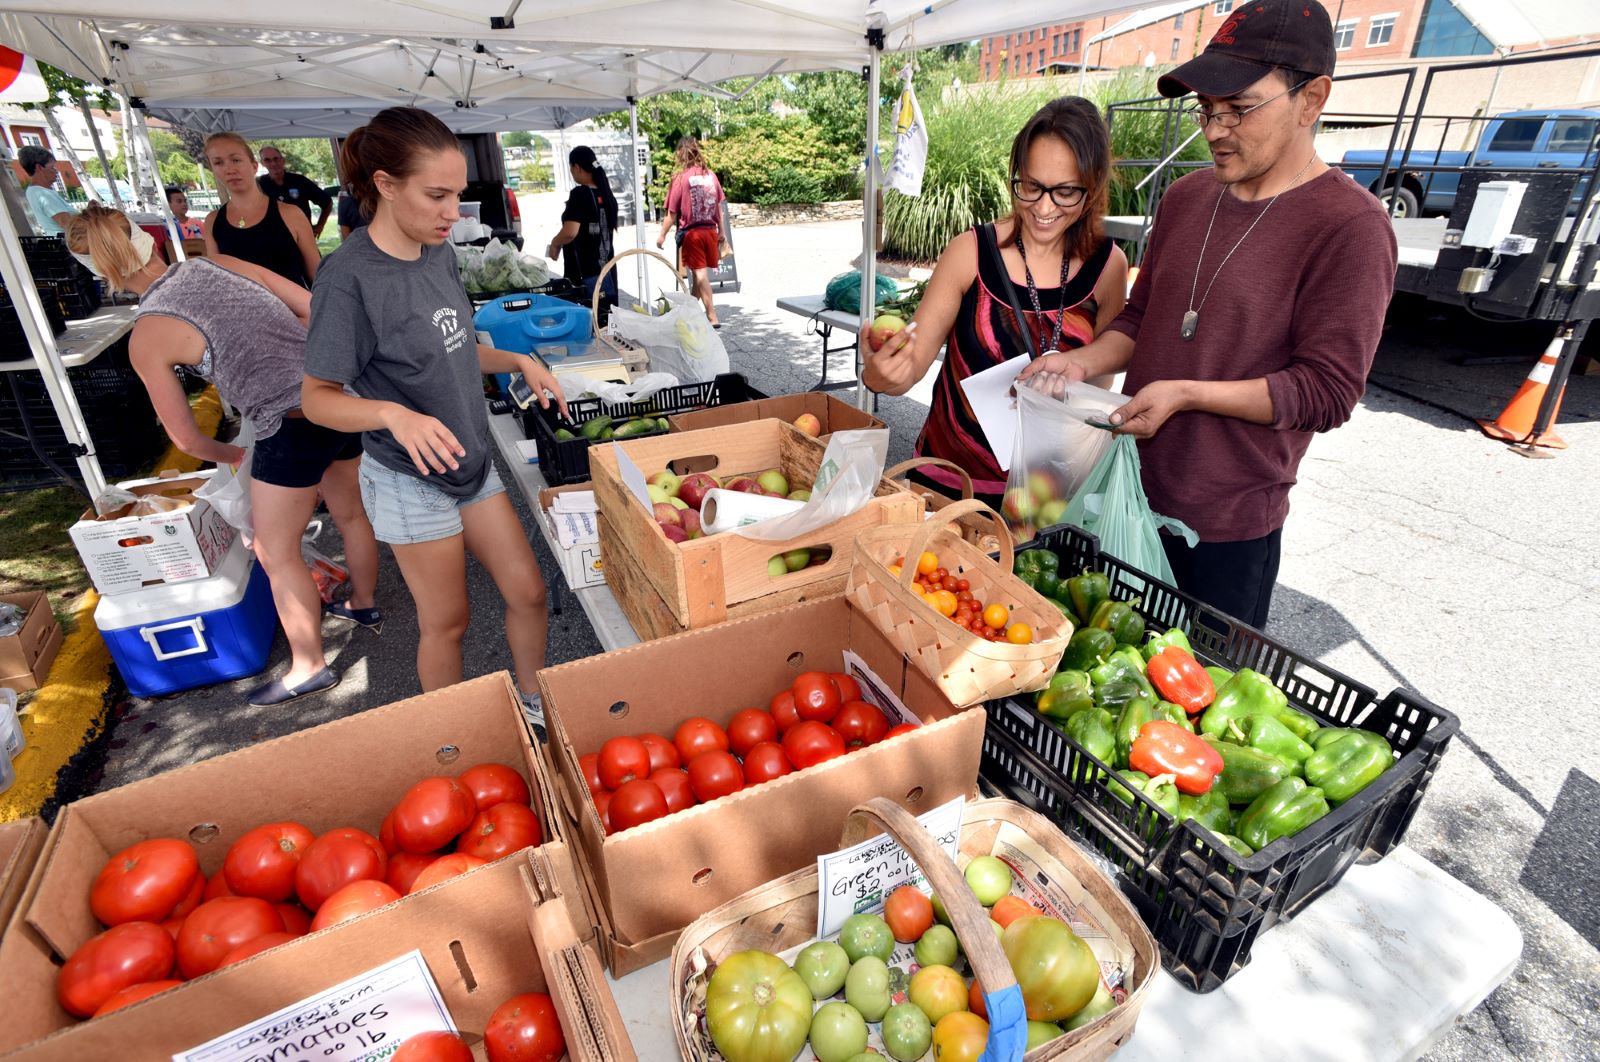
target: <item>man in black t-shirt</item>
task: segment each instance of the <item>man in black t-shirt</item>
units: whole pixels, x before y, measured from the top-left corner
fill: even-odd
[[[267,145],[261,151],[259,156],[268,173],[258,177],[258,185],[269,198],[282,203],[288,203],[301,209],[311,222],[314,236],[320,238],[326,224],[333,212],[333,199],[324,189],[302,174],[287,172],[284,156],[275,146]],[[312,219],[311,206],[314,202],[318,207],[318,217]]]

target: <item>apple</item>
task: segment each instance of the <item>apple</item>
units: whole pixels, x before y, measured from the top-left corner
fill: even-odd
[[[880,350],[892,335],[906,328],[906,321],[896,313],[886,312],[877,316],[872,323],[868,336],[869,348],[874,351]]]
[[[1057,499],[1046,502],[1039,507],[1038,522],[1041,526],[1047,527],[1054,526],[1062,522],[1068,507],[1067,502]]]
[[[663,524],[660,525],[665,536],[670,541],[676,543],[681,543],[690,539],[688,534],[680,525],[671,525]]]
[[[768,568],[768,573],[770,578],[777,578],[788,574],[790,570],[786,564],[784,559],[784,555],[778,554],[769,559]]]
[[[681,524],[691,538],[703,537],[703,529],[699,512],[693,509],[689,509],[680,513]]]
[[[1009,488],[1002,499],[1002,511],[1008,521],[1014,524],[1023,524],[1031,522],[1037,515],[1038,505],[1031,493],[1025,488]]]
[[[653,516],[656,522],[665,526],[681,527],[682,523],[679,510],[670,504],[666,503],[655,503],[653,510]]]
[[[821,423],[819,418],[814,414],[808,412],[802,414],[793,421],[794,426],[809,436],[818,437],[821,433]]]
[[[647,483],[647,494],[653,503],[667,503],[672,498],[664,489],[657,485]]]
[[[749,476],[737,476],[730,480],[725,489],[747,493],[759,493],[759,485],[756,479]]]
[[[715,478],[705,473],[691,473],[683,478],[678,491],[678,497],[688,504],[690,508],[698,510],[702,505],[706,494],[709,490],[718,488],[719,485]]]
[[[786,496],[790,490],[788,480],[779,469],[768,469],[760,473],[757,478],[757,482],[766,493],[780,497]]]
[[[690,507],[681,497],[672,497],[668,499],[668,504],[680,511],[687,511]]]
[[[807,567],[819,566],[828,562],[831,558],[831,549],[825,547],[820,549],[814,549],[810,551],[810,556]]]
[[[1060,497],[1061,492],[1055,477],[1048,472],[1038,471],[1029,475],[1027,485],[1029,492],[1037,502],[1041,503]]]
[[[675,497],[680,493],[681,478],[669,470],[664,469],[653,474],[647,481],[647,485],[653,485],[659,487],[670,497]]]
[[[789,572],[800,571],[810,564],[811,552],[807,547],[782,553],[782,559]]]
[[[787,497],[791,500],[806,502],[810,500],[812,492],[808,489],[798,489],[790,492]]]

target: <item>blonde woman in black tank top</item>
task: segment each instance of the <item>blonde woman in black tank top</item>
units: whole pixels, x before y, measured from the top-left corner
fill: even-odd
[[[208,257],[224,253],[258,265],[309,289],[320,263],[320,254],[306,214],[294,208],[285,209],[261,191],[256,178],[257,161],[250,146],[238,133],[225,132],[209,136],[205,146],[206,161],[219,185],[228,191],[229,201],[208,215],[203,226]]]

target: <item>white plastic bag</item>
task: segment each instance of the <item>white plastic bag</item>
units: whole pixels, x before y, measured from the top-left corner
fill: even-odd
[[[625,384],[617,382],[597,380],[575,374],[557,374],[557,380],[569,402],[579,398],[591,396],[611,404],[626,404],[644,401],[666,388],[678,386],[681,380],[669,373],[652,371],[635,377],[631,383]]]
[[[195,498],[207,501],[227,523],[249,536],[253,536],[253,525],[251,517],[250,487],[251,481],[250,471],[253,454],[254,433],[252,422],[245,418],[234,444],[245,449],[245,455],[237,467],[220,463],[207,482],[195,491]]]
[[[610,326],[618,336],[640,344],[648,354],[652,370],[671,374],[684,383],[709,382],[718,375],[729,371],[730,362],[721,338],[710,324],[703,306],[697,298],[682,292],[666,292],[662,297],[668,306],[663,314],[613,313],[610,318]]]
[[[920,196],[928,152],[928,135],[922,112],[912,86],[912,72],[908,65],[902,90],[896,105],[895,135],[896,139],[895,150],[887,180],[887,186],[905,195],[913,197]]]
[[[762,541],[781,541],[796,538],[820,529],[861,509],[873,497],[884,470],[889,439],[889,429],[860,429],[835,432],[831,435],[819,468],[810,499],[799,511],[733,529],[730,533]]]
[[[1016,387],[1017,427],[1002,513],[1010,530],[1020,543],[1032,539],[1037,531],[1061,522],[1072,499],[1112,444],[1111,432],[1091,425],[1107,423],[1108,415],[1126,403],[1126,396],[1084,384],[1071,384],[1061,400],[1025,384]]]

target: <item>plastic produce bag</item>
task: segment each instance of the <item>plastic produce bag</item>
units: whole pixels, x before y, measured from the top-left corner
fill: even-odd
[[[220,463],[208,481],[195,492],[195,498],[207,501],[227,523],[249,536],[253,535],[251,512],[250,470],[253,456],[253,425],[246,418],[234,443],[245,450],[245,455],[237,467]]]
[[[729,533],[763,541],[780,541],[794,538],[816,531],[861,509],[874,495],[884,470],[889,440],[889,429],[862,429],[833,432],[822,458],[809,501],[798,511],[733,529]]]
[[[858,269],[835,275],[825,287],[824,305],[828,309],[859,314],[861,293],[862,273]],[[875,298],[874,305],[880,305],[896,296],[899,288],[893,279],[876,272],[874,288]]]
[[[697,298],[682,292],[667,292],[662,296],[667,308],[662,314],[617,313],[611,316],[610,325],[616,335],[642,345],[648,354],[652,370],[671,374],[684,383],[708,382],[731,368],[728,355],[720,337],[710,324],[702,305]]]
[[[1159,515],[1151,510],[1142,487],[1140,462],[1136,440],[1128,435],[1113,436],[1110,449],[1095,467],[1066,510],[1064,520],[1096,535],[1103,550],[1118,559],[1170,584],[1174,578],[1158,533],[1163,528],[1183,536],[1191,547],[1198,541],[1195,533],[1180,521]]]
[[[1007,488],[1002,504],[1003,517],[1018,542],[1031,540],[1037,531],[1063,522],[1069,503],[1111,446],[1112,434],[1092,424],[1105,422],[1108,415],[1126,403],[1125,396],[1085,384],[1072,384],[1061,400],[1026,385],[1016,387],[1017,422]]]
[[[603,381],[573,374],[557,374],[557,380],[569,402],[581,398],[590,396],[612,404],[629,404],[645,401],[666,388],[678,386],[681,381],[669,373],[651,371],[635,377],[631,383],[625,384],[613,381]]]
[[[908,65],[905,74],[903,87],[896,106],[895,134],[896,138],[894,154],[886,185],[904,195],[913,197],[920,196],[928,152],[928,135],[922,112],[912,85],[912,68]]]

